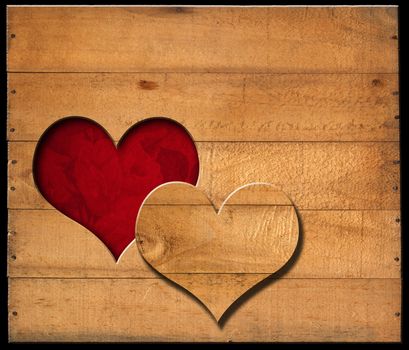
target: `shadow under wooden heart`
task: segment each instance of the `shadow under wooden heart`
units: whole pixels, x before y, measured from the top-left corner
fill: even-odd
[[[136,242],[143,257],[155,270],[186,289],[202,302],[218,322],[233,302],[251,288],[284,266],[294,253],[298,242],[299,228],[296,211],[291,201],[282,191],[277,191],[269,184],[250,184],[236,190],[226,200],[217,213],[206,195],[195,187],[185,183],[168,183],[160,186],[151,192],[140,209],[136,225]]]

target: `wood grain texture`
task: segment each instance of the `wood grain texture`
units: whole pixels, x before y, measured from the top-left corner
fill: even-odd
[[[288,278],[400,278],[400,261],[394,261],[395,256],[400,258],[400,223],[395,220],[401,216],[398,210],[345,211],[302,210],[298,212],[301,228],[299,247],[291,266],[280,278]],[[55,210],[10,210],[9,214],[8,259],[8,273],[10,277],[85,278],[161,278],[144,261],[134,243],[127,249],[117,264],[104,246],[94,235],[77,223]]]
[[[172,287],[165,280],[139,279],[86,279],[13,279],[9,280],[10,295],[9,306],[10,341],[211,341],[388,341],[400,341],[400,318],[394,314],[400,310],[400,279],[352,279],[348,280],[326,279],[279,280],[270,282],[239,304],[232,317],[227,317],[221,329],[197,301],[184,292]]]
[[[199,184],[218,207],[228,193],[241,185],[252,182],[268,182],[287,193],[297,208],[302,209],[399,209],[399,167],[392,162],[399,158],[399,143],[304,143],[208,143],[198,144],[199,156],[203,167],[199,180]]]
[[[397,15],[397,7],[381,8],[362,7],[348,8],[215,8],[143,8],[133,7],[97,8],[60,8],[8,7],[8,71],[48,72],[122,72],[139,71],[193,72],[287,72],[291,73],[318,72],[396,73],[398,68]]]
[[[268,182],[288,194],[298,209],[400,209],[399,166],[393,162],[399,158],[399,144],[395,142],[353,143],[247,143],[238,142],[202,143],[197,144],[200,162],[199,188],[204,191],[217,208],[232,191],[239,187],[252,182]],[[32,159],[36,143],[32,142],[9,142],[9,187],[15,187],[14,191],[8,190],[8,207],[16,209],[26,208],[30,209],[51,208],[35,187],[32,175]],[[14,165],[10,160],[18,160]]]
[[[271,274],[281,268],[291,257],[297,245],[299,233],[298,218],[294,207],[282,192],[276,192],[272,186],[257,184],[238,189],[225,200],[223,207],[216,211],[205,194],[194,186],[183,183],[171,183],[162,185],[149,194],[139,212],[136,224],[136,242],[144,259],[156,270],[163,274],[185,274],[206,273],[210,274],[237,273],[250,273]],[[270,204],[256,203],[260,191],[253,190],[260,186],[272,200]],[[175,190],[179,191],[188,204],[172,204],[172,196]],[[168,197],[169,205],[152,205],[155,196]],[[242,192],[246,192],[246,197],[253,197],[250,202],[234,198]],[[204,205],[194,205],[196,195],[208,203]]]
[[[401,284],[400,261],[400,216],[399,137],[398,37],[397,7],[279,8],[221,8],[173,7],[163,8],[113,7],[9,7],[7,32],[8,64],[8,136],[9,144],[8,185],[9,226],[8,239],[9,315],[9,341],[34,341],[377,341],[400,341]],[[139,254],[135,242],[130,246],[117,264],[100,241],[82,226],[54,210],[39,194],[32,180],[32,156],[38,138],[52,122],[69,115],[87,116],[99,122],[117,141],[133,123],[148,117],[164,115],[183,123],[196,139],[201,162],[199,189],[204,190],[217,208],[234,189],[250,182],[270,182],[288,194],[298,209],[301,228],[300,244],[290,268],[285,269],[277,280],[270,277],[239,301],[223,319],[220,328],[196,299],[153,271]],[[172,200],[182,205],[187,199],[175,193]],[[201,275],[203,291],[209,288],[208,276]],[[165,204],[162,197],[156,204]]]
[[[186,289],[202,302],[218,322],[222,316],[235,300],[266,278],[279,270],[287,264],[295,251],[299,240],[299,225],[296,211],[289,198],[281,191],[276,191],[273,186],[265,184],[254,184],[239,188],[226,198],[221,208],[217,212],[206,195],[195,186],[184,183],[170,183],[158,187],[148,195],[139,212],[136,222],[136,243],[145,261],[162,275]],[[176,190],[185,198],[186,204],[176,204],[172,199]],[[157,198],[168,201],[167,205],[155,204]],[[199,201],[207,204],[195,205]]]
[[[9,73],[9,92],[14,90],[15,94],[9,93],[8,140],[37,141],[47,127],[60,118],[73,115],[90,117],[108,130],[114,140],[118,141],[129,127],[144,118],[156,116],[168,116],[182,123],[192,135],[195,141],[399,141],[399,121],[394,117],[399,114],[398,96],[392,94],[398,90],[398,74],[181,74],[175,73],[153,74],[47,74]]]

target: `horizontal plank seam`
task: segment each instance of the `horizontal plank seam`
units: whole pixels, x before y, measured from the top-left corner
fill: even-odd
[[[156,7],[173,9],[181,7],[190,8],[209,8],[209,6],[203,5],[176,5],[172,4],[168,5],[124,5],[125,4],[119,5],[60,5],[13,5],[11,4],[6,6],[9,8],[41,8],[45,7],[54,8],[64,7],[77,8],[97,7],[106,8],[125,8],[129,7],[134,8],[156,8]],[[267,5],[250,5],[244,4],[243,6],[247,8],[266,8],[264,9],[273,8],[304,8],[309,7],[314,8],[322,8],[320,7],[329,8],[366,8],[370,7],[379,8],[398,8],[398,5],[331,5]],[[210,7],[232,8],[236,8],[236,5],[213,5]]]
[[[383,209],[377,208],[368,208],[370,209],[362,208],[355,209],[347,208],[327,208],[329,209],[321,208],[301,208],[294,205],[295,206],[297,210],[304,211],[400,211],[400,209],[388,208]],[[27,210],[36,211],[54,211],[58,212],[60,211],[54,208],[8,208],[9,211],[29,211]],[[206,206],[208,205],[198,204],[185,204],[183,205],[196,206]],[[175,206],[175,204],[159,204],[157,205],[166,206]],[[273,204],[271,205],[264,205],[267,206],[279,206],[274,204]],[[245,205],[246,206],[253,206],[255,205],[249,204]]]
[[[159,74],[217,74],[240,75],[309,75],[374,75],[379,74],[398,75],[400,71],[394,72],[395,71],[389,72],[307,72],[262,72],[242,71],[238,72],[216,71],[18,71],[8,70],[7,73],[20,74]]]
[[[158,276],[159,277],[53,277],[35,276],[31,277],[23,276],[8,276],[8,280],[17,279],[29,279],[42,280],[40,279],[49,280],[112,280],[168,280],[167,278]],[[357,277],[353,278],[349,277],[339,277],[335,278],[331,277],[324,278],[320,277],[316,278],[307,277],[303,278],[298,277],[296,278],[292,278],[282,277],[276,278],[273,276],[269,276],[265,279],[275,279],[279,280],[283,279],[292,280],[402,280],[402,278],[394,277]],[[250,273],[229,273],[232,274],[252,274]],[[194,273],[180,273],[184,275],[192,274]],[[255,274],[268,274],[266,273],[252,273]],[[206,274],[205,272],[200,274]],[[228,272],[224,274],[229,274]]]
[[[185,207],[187,206],[189,207],[194,206],[203,207],[203,206],[207,207],[211,207],[213,208],[214,206],[210,204],[200,204],[180,203],[145,203],[144,206],[153,206],[151,207],[162,206],[166,207],[169,206],[181,206]],[[269,204],[253,204],[249,203],[245,204],[230,204],[226,203],[223,207],[236,206],[242,206],[249,207],[247,206],[256,207],[269,207],[273,206],[282,207],[293,207],[293,205],[291,204],[277,204],[273,203]]]
[[[341,143],[339,144],[348,143],[400,143],[400,140],[346,140],[336,141],[330,140],[326,141],[318,140],[305,140],[301,141],[289,140],[288,141],[284,140],[256,140],[258,141],[250,140],[242,140],[238,141],[234,140],[235,141],[229,140],[225,141],[221,140],[194,140],[195,143],[253,143],[251,144],[258,143],[272,143],[270,144],[279,143],[337,143]],[[14,140],[6,139],[10,143],[37,143],[39,140]],[[119,140],[112,140],[115,142],[119,142]],[[124,129],[124,132],[129,129]]]

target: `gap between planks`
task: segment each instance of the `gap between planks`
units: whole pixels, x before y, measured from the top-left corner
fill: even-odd
[[[258,141],[250,140],[241,140],[237,141],[229,140],[224,141],[222,140],[194,140],[195,143],[254,143],[252,144],[261,143],[268,143],[272,144],[277,143],[341,143],[339,144],[348,143],[395,143],[399,145],[400,141],[390,140],[375,140],[371,141],[365,140],[342,140],[338,141],[330,140],[305,140],[301,141],[297,140],[279,140],[275,141],[267,140],[256,140]],[[34,139],[30,140],[9,140],[8,138],[7,143],[36,143],[39,141]],[[112,140],[116,143],[120,140]]]
[[[241,75],[321,75],[319,74],[328,75],[378,75],[376,74],[382,75],[386,74],[391,75],[399,75],[399,72],[307,72],[309,71],[301,72],[251,72],[243,71],[239,72],[217,71],[119,71],[121,72],[113,71],[21,71],[7,70],[7,73],[20,74],[156,74],[160,75],[167,74],[196,74],[200,75],[207,74],[218,74]]]
[[[125,277],[121,276],[115,277],[78,277],[52,276],[7,276],[9,280],[17,279],[36,280],[159,280],[170,280],[165,277],[159,275],[156,277],[147,277],[143,276],[139,277]],[[278,277],[274,277],[273,274],[265,278],[265,280],[268,279],[276,280],[289,279],[294,281],[299,280],[366,280],[401,280],[401,278],[391,277],[304,277],[306,278],[298,277],[294,278]],[[220,275],[224,274],[231,275],[251,275],[256,274],[260,275],[260,273],[167,273],[167,275],[194,275],[192,274],[204,275],[215,274]]]
[[[322,212],[329,211],[385,211],[396,212],[397,209],[386,209],[372,208],[368,209],[364,208],[353,209],[349,208],[331,208],[325,209],[327,208],[299,208],[298,209],[296,205],[293,205],[296,207],[297,211],[324,211]],[[8,208],[9,211],[29,211],[33,210],[40,211],[53,211],[60,212],[60,211],[54,208],[36,208],[32,207],[34,208]],[[179,206],[182,204],[160,204],[160,206]],[[202,204],[189,204],[189,206],[202,206]],[[269,206],[267,205],[256,205],[252,204],[252,206]],[[237,207],[240,204],[236,204]],[[246,207],[246,204],[242,205]],[[148,205],[150,204],[146,204],[144,205]]]

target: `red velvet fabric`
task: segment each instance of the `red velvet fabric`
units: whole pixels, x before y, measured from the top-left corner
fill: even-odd
[[[107,132],[98,124],[88,119],[80,117],[69,117],[56,122],[44,133],[39,142],[34,157],[33,172],[36,185],[46,200],[58,210],[84,226],[91,231],[109,248],[116,260],[135,237],[135,223],[138,211],[145,197],[158,185],[172,181],[181,181],[196,184],[198,178],[199,166],[197,150],[191,137],[181,125],[169,119],[163,118],[151,118],[136,124],[127,131],[116,147]]]

